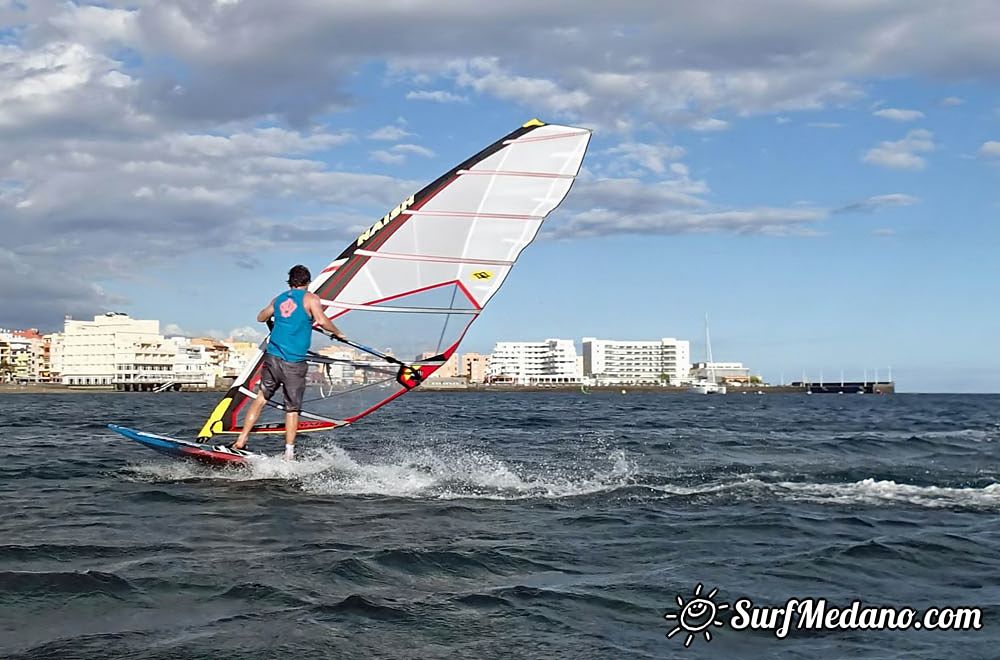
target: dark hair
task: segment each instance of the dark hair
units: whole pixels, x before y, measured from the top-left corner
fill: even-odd
[[[288,274],[288,284],[292,287],[296,287],[307,286],[310,282],[312,278],[309,269],[302,265],[295,265],[290,270]]]

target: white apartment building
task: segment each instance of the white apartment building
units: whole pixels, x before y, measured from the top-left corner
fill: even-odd
[[[664,338],[657,340],[608,340],[586,337],[582,339],[583,351],[583,377],[596,385],[644,384],[675,385],[690,382],[690,346],[688,341],[671,338]]]
[[[491,382],[527,385],[579,383],[581,379],[577,372],[577,355],[574,340],[562,339],[549,339],[539,342],[497,342],[489,359],[489,378]]]
[[[204,345],[196,344],[186,337],[172,337],[168,340],[173,342],[176,348],[172,371],[172,379],[178,385],[200,388],[207,388],[215,385],[218,377],[222,375],[222,368],[211,363],[209,352]]]
[[[94,321],[66,320],[62,340],[62,383],[68,385],[98,386],[121,389],[149,389],[172,381],[174,360],[177,352],[176,344],[159,334],[159,322],[155,320],[138,320],[121,313],[107,313],[93,317]]]

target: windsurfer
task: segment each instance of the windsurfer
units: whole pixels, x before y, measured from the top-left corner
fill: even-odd
[[[273,316],[273,326],[265,353],[257,395],[248,410],[238,439],[229,446],[233,449],[244,449],[249,433],[258,420],[261,411],[280,386],[283,390],[285,415],[285,459],[294,459],[294,447],[302,398],[305,388],[308,368],[307,357],[311,342],[312,328],[314,323],[336,337],[343,338],[342,332],[324,314],[319,296],[307,290],[312,275],[304,265],[295,265],[288,273],[289,289],[276,297],[256,315],[259,322],[268,322]]]

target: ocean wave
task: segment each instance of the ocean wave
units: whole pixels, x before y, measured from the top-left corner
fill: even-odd
[[[285,461],[275,456],[251,461],[244,469],[215,469],[190,462],[157,460],[129,466],[125,473],[128,477],[148,482],[218,480],[238,481],[287,480],[297,482],[305,492],[322,495],[382,496],[408,498],[513,500],[537,498],[558,499],[609,492],[634,483],[635,469],[623,450],[609,450],[601,456],[589,457],[576,467],[532,467],[500,459],[487,452],[454,447],[398,449],[385,456],[365,459],[357,458],[339,446],[335,445],[302,453],[297,461]]]
[[[670,484],[635,486],[660,493],[662,497],[673,498],[716,497],[721,503],[751,499],[804,501],[827,504],[870,505],[912,505],[928,508],[942,508],[953,507],[964,508],[1000,509],[1000,484],[994,483],[979,487],[957,487],[926,485],[921,486],[871,478],[849,483],[821,483],[765,480],[756,475],[746,475],[733,479],[692,485]]]
[[[0,593],[20,593],[33,595],[64,594],[85,595],[98,594],[117,598],[137,591],[128,581],[114,574],[99,571],[67,572],[0,571]]]
[[[877,480],[869,478],[857,482],[837,484],[780,482],[774,485],[797,498],[822,502],[856,504],[907,504],[933,508],[951,507],[1000,508],[1000,484],[994,483],[980,488],[970,487],[963,488],[934,486],[918,486],[898,483],[891,480]]]

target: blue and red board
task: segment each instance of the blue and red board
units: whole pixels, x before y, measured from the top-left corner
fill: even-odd
[[[174,457],[191,459],[204,463],[216,466],[237,466],[245,464],[249,459],[259,455],[250,452],[227,449],[221,449],[211,445],[144,432],[109,423],[108,428],[124,436],[158,452]]]

